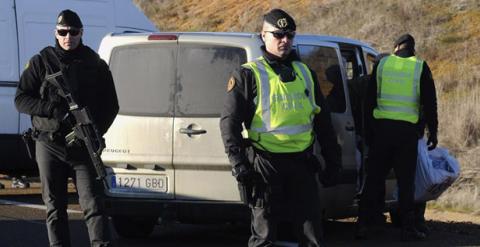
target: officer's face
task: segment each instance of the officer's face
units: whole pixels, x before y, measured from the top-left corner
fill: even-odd
[[[73,50],[78,47],[80,41],[83,34],[83,29],[78,29],[78,28],[62,26],[57,26],[55,32],[56,39],[57,39],[60,46],[65,50]]]
[[[296,32],[286,32],[279,29],[270,24],[265,22],[263,26],[262,35],[261,35],[266,47],[267,52],[276,56],[282,58],[286,57],[290,52],[292,47],[293,41]]]

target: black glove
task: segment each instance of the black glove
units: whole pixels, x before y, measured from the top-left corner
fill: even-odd
[[[438,133],[434,132],[428,134],[428,138],[427,142],[428,150],[432,150],[435,149],[438,143],[437,134]]]
[[[335,168],[327,167],[326,169],[319,173],[319,179],[324,188],[332,187],[338,184],[340,175],[341,168]]]
[[[251,185],[254,184],[260,180],[260,174],[253,169],[244,164],[239,164],[234,167],[232,171],[233,176],[234,176],[239,183],[247,185]]]
[[[68,109],[66,105],[61,103],[54,103],[52,107],[51,108],[51,118],[53,118],[59,121],[61,121],[63,120],[67,117],[68,113]]]

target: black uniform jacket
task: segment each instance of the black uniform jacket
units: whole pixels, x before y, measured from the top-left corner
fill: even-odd
[[[32,125],[39,131],[50,132],[61,131],[66,128],[65,123],[56,120],[52,118],[53,108],[57,107],[61,104],[67,108],[67,101],[59,95],[56,86],[48,82],[44,83],[46,73],[51,74],[61,70],[64,76],[57,79],[61,83],[72,93],[77,104],[82,107],[87,106],[99,131],[103,134],[107,131],[117,114],[119,109],[117,97],[112,76],[107,64],[90,48],[81,44],[75,50],[69,51],[63,50],[57,43],[56,47],[46,47],[38,54],[32,57],[22,75],[17,88],[15,99],[15,104],[19,112],[32,115]],[[52,71],[48,71],[44,63],[48,64]]]
[[[254,99],[257,95],[257,91],[254,73],[249,69],[243,67],[233,72],[233,78],[235,81],[234,89],[228,90],[224,103],[224,109],[221,116],[220,125],[222,137],[225,147],[226,152],[232,165],[236,166],[240,164],[248,164],[244,151],[243,138],[241,134],[242,130],[242,123],[244,123],[246,128],[249,128],[254,115],[255,109]],[[336,136],[331,122],[330,113],[327,105],[320,90],[316,75],[313,71],[311,71],[314,79],[315,89],[316,104],[321,107],[321,112],[314,117],[314,130],[316,137],[320,144],[322,153],[327,165],[337,168],[341,168],[341,150],[336,140]],[[282,74],[291,75],[293,71],[292,61],[299,60],[295,52],[292,51],[290,55],[282,61],[266,52],[263,46],[264,58],[277,74]],[[288,80],[283,81],[293,81],[294,77]]]
[[[420,110],[421,114],[419,119],[419,123],[415,126],[418,130],[419,136],[423,136],[423,131],[425,124],[428,126],[429,132],[433,133],[437,133],[438,129],[437,107],[436,92],[434,82],[431,71],[426,62],[424,62],[420,82]],[[366,121],[366,132],[367,142],[371,141],[375,123],[375,119],[373,117],[373,111],[377,106],[377,85],[376,76],[378,61],[374,66],[370,82],[367,89],[365,117]],[[412,123],[404,121],[386,120],[382,119],[381,121],[400,127],[412,128]],[[406,58],[406,57],[410,57],[415,55],[413,51],[407,49],[403,49],[396,52],[395,55]]]

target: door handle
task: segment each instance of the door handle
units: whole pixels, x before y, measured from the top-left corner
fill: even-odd
[[[207,133],[207,131],[202,129],[194,130],[195,129],[185,128],[180,128],[179,131],[181,134],[186,134],[190,136],[193,135],[198,135]]]

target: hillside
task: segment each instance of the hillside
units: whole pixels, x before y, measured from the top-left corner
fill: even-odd
[[[462,176],[454,187],[438,201],[437,205],[480,213],[480,135],[480,55],[480,2],[476,0],[412,0],[406,1],[386,0],[380,1],[358,0],[280,0],[276,1],[248,0],[239,1],[229,0],[133,0],[162,31],[234,31],[259,32],[263,13],[272,8],[279,7],[290,13],[297,20],[298,32],[344,36],[366,41],[382,52],[391,52],[393,40],[401,34],[409,32],[416,38],[418,55],[430,64],[436,84],[438,97],[440,129],[439,137],[441,145],[449,148],[459,158],[463,171]]]

